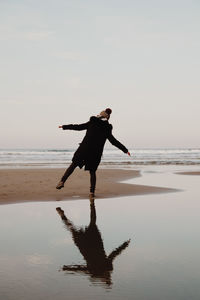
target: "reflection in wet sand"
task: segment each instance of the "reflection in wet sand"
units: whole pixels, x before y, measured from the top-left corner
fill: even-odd
[[[121,254],[124,249],[128,247],[130,240],[127,240],[114,250],[107,256],[105,251],[101,234],[96,224],[96,211],[95,206],[93,201],[90,205],[90,221],[89,225],[83,228],[77,227],[65,216],[64,211],[60,208],[55,208],[60,216],[66,227],[71,233],[75,244],[86,261],[86,265],[63,265],[63,271],[72,271],[75,273],[81,273],[88,274],[93,282],[97,282],[99,281],[103,283],[107,286],[111,286],[112,282],[111,276],[113,269],[113,262],[116,257]]]

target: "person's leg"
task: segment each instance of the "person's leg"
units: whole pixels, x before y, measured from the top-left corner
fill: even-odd
[[[71,164],[67,169],[61,179],[61,180],[56,187],[58,189],[60,189],[64,187],[64,184],[65,182],[68,178],[73,172],[74,170],[77,166],[77,163],[76,165],[73,161]]]
[[[61,179],[61,180],[64,184],[65,182],[68,178],[73,172],[77,166],[77,163],[76,165],[73,161],[69,167],[68,167],[63,176]]]
[[[77,233],[78,232],[78,228],[76,228],[74,224],[66,217],[63,210],[59,207],[56,208],[56,209],[61,218],[66,226],[66,227],[72,234],[73,235]]]
[[[90,193],[94,194],[95,193],[96,181],[96,172],[91,170],[90,171]]]

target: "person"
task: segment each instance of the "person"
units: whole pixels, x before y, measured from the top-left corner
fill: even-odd
[[[64,212],[59,206],[56,209],[62,220],[67,230],[69,230],[72,236],[74,242],[77,247],[85,260],[86,264],[78,264],[64,265],[62,268],[63,271],[69,271],[75,273],[82,273],[89,274],[91,278],[104,283],[109,286],[112,284],[111,274],[113,270],[113,261],[128,247],[130,243],[130,239],[125,241],[111,252],[108,256],[104,248],[103,239],[100,231],[96,223],[96,211],[94,202],[90,202],[90,222],[88,226],[81,227],[79,226],[75,226],[71,220],[66,217]]]
[[[88,122],[81,124],[76,124],[62,125],[58,126],[64,130],[78,130],[76,131],[86,130],[86,134],[75,153],[72,159],[72,162],[65,172],[61,179],[55,188],[59,189],[63,188],[65,182],[75,169],[77,167],[82,168],[84,165],[86,170],[90,171],[90,198],[95,198],[96,178],[96,171],[100,163],[105,143],[107,139],[115,146],[130,156],[130,153],[127,148],[116,139],[112,134],[112,125],[108,121],[112,112],[111,108],[107,108],[98,115],[96,116],[92,116]]]

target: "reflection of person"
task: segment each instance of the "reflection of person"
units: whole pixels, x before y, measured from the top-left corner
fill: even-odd
[[[113,260],[130,244],[130,240],[126,241],[107,256],[105,252],[101,234],[96,224],[96,212],[94,202],[91,202],[90,207],[91,208],[90,223],[87,227],[81,229],[74,226],[72,222],[65,216],[64,211],[60,208],[56,208],[57,212],[58,212],[67,228],[71,233],[75,244],[83,256],[86,262],[86,265],[64,265],[62,270],[78,272],[83,272],[87,273],[94,279],[98,279],[102,281],[108,285],[111,285],[111,272],[113,269]]]
[[[68,177],[73,173],[74,170],[78,165],[81,169],[84,165],[86,170],[90,170],[90,196],[94,197],[95,188],[96,184],[96,171],[100,162],[103,151],[104,145],[107,139],[115,146],[117,147],[125,153],[130,154],[127,148],[118,141],[112,134],[112,125],[108,122],[111,113],[111,109],[107,108],[106,110],[101,112],[97,117],[93,116],[90,119],[87,123],[81,124],[60,125],[59,128],[62,128],[64,130],[86,130],[86,134],[83,140],[74,155],[71,164],[66,171],[60,181],[56,187],[58,189],[64,188],[64,184]]]

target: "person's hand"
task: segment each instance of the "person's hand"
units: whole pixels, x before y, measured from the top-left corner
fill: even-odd
[[[61,126],[60,124],[58,128],[62,128],[62,124]]]
[[[127,154],[130,156],[131,156],[130,152],[128,150]]]

